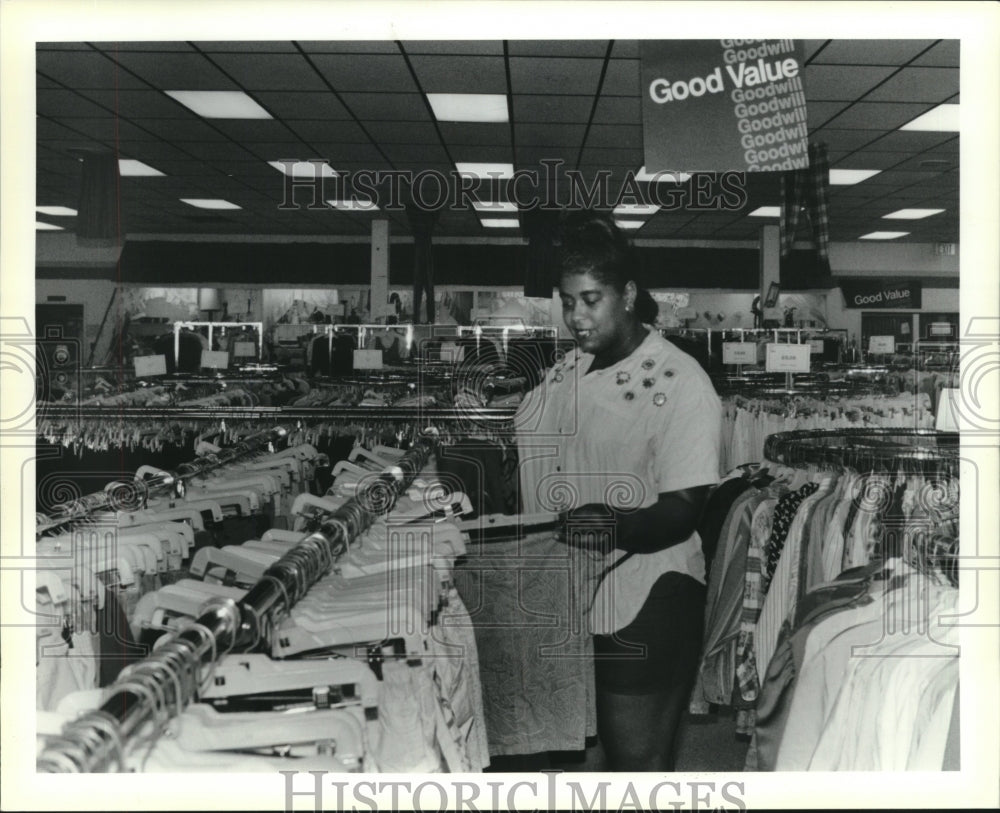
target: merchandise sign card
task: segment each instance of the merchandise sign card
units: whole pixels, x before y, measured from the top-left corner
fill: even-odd
[[[152,355],[150,356],[138,356],[134,357],[135,377],[144,377],[162,375],[167,375],[166,359],[165,355]]]
[[[825,350],[825,345],[823,339],[809,339],[810,352],[813,354],[822,354]]]
[[[224,351],[212,351],[202,350],[201,357],[201,368],[227,369],[229,365],[229,353]]]
[[[769,372],[798,373],[810,372],[810,356],[811,348],[809,344],[790,344],[768,343],[766,347],[765,369]]]
[[[234,343],[233,351],[234,357],[240,358],[247,357],[256,357],[257,353],[257,345],[253,342],[247,342],[239,341]]]
[[[895,339],[893,335],[887,336],[871,336],[869,340],[869,352],[873,354],[891,354],[895,352]]]
[[[353,367],[355,370],[376,369],[383,369],[383,349],[355,349],[353,352]]]
[[[648,41],[641,42],[641,88],[646,171],[715,171],[772,172],[808,168],[808,123],[803,81],[804,54],[801,40],[724,40]]]
[[[756,364],[757,360],[757,344],[750,342],[724,342],[722,345],[724,364]]]

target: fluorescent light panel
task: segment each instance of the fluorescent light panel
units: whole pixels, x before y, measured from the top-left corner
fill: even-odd
[[[233,119],[272,119],[271,115],[247,94],[241,91],[197,91],[169,90],[164,92],[169,96],[204,118]]]
[[[960,128],[960,104],[941,104],[900,127],[900,130],[935,131],[944,132],[958,132]]]
[[[910,233],[908,232],[880,231],[876,231],[860,236],[859,239],[883,240],[894,239],[908,235]]]
[[[635,216],[650,215],[659,211],[660,206],[656,204],[621,204],[613,210],[613,214],[618,215],[631,215]]]
[[[295,179],[314,180],[317,176],[317,168],[319,171],[319,177],[326,178],[336,178],[339,174],[326,163],[302,161],[295,162],[269,161],[268,164],[286,175]]]
[[[885,219],[898,219],[915,220],[924,218],[944,212],[944,209],[905,208],[882,216]]]
[[[46,223],[37,220],[35,226],[36,230],[64,230],[62,226]]]
[[[859,183],[878,174],[880,174],[881,170],[864,169],[830,169],[830,185],[851,185]]]
[[[243,208],[236,204],[220,199],[179,199],[183,202],[197,208],[217,210],[237,210]]]
[[[427,97],[437,121],[460,122],[483,122],[504,123],[509,121],[506,95],[500,94],[471,94],[427,93]]]
[[[36,212],[42,214],[52,216],[75,216],[78,214],[77,210],[63,206],[36,206]]]
[[[480,212],[497,213],[507,212],[508,213],[516,213],[518,210],[516,204],[506,201],[473,201],[473,206],[475,210]]]
[[[638,229],[645,225],[645,221],[627,220],[622,220],[616,219],[615,224],[621,229]]]
[[[377,211],[378,207],[371,199],[350,199],[348,200],[327,200],[326,202],[331,206],[339,210],[348,211]]]
[[[480,220],[481,225],[486,228],[515,228],[519,227],[519,221],[515,219],[497,218],[484,218]]]
[[[164,176],[164,173],[140,161],[133,159],[119,159],[119,172],[121,176],[147,177]]]
[[[456,162],[455,166],[460,175],[464,177],[477,178],[488,181],[497,178],[513,178],[514,171],[513,164],[507,163]]]
[[[671,182],[680,183],[688,180],[691,176],[689,172],[669,171],[664,171],[656,173],[651,173],[647,171],[645,166],[641,166],[636,175],[636,180],[642,181]]]
[[[780,207],[776,206],[765,206],[757,208],[753,211],[748,213],[748,216],[765,217],[780,217]]]

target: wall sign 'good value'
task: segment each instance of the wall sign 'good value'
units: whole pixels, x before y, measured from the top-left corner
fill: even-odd
[[[809,344],[788,344],[770,343],[766,345],[765,368],[767,372],[782,372],[786,373],[809,372],[810,368],[810,354],[811,348]]]
[[[804,168],[808,167],[807,114],[801,67],[804,63],[801,42],[793,40],[725,40],[642,41],[641,60],[645,162],[647,171],[740,171],[763,172]]]

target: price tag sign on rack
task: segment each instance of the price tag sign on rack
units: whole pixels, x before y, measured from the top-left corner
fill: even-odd
[[[765,369],[769,372],[798,373],[810,372],[810,354],[811,348],[809,344],[792,344],[770,343],[766,345]]]
[[[383,368],[383,351],[380,349],[355,349],[353,352],[353,368],[356,370],[370,370]]]
[[[723,364],[757,364],[757,344],[750,342],[723,342],[722,346],[723,352]]]
[[[869,340],[869,352],[873,354],[891,354],[895,352],[895,337],[890,335],[888,336],[871,336]]]
[[[227,369],[229,365],[229,353],[225,351],[214,351],[202,350],[201,357],[200,367],[204,368],[221,369]]]
[[[823,339],[809,339],[810,353],[813,354],[822,354],[825,350],[825,345]]]
[[[237,358],[256,357],[257,353],[257,345],[253,342],[238,341],[234,343],[233,350],[233,355]]]
[[[135,377],[143,377],[161,375],[167,375],[166,355],[152,355],[150,356],[138,356],[134,357]]]

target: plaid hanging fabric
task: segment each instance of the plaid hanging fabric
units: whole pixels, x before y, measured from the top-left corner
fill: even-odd
[[[829,167],[825,144],[809,144],[809,166],[805,169],[786,171],[783,178],[779,228],[781,244],[781,256],[786,257],[791,254],[798,226],[800,212],[804,211],[811,226],[812,240],[822,272],[829,272],[829,224],[828,203]]]

